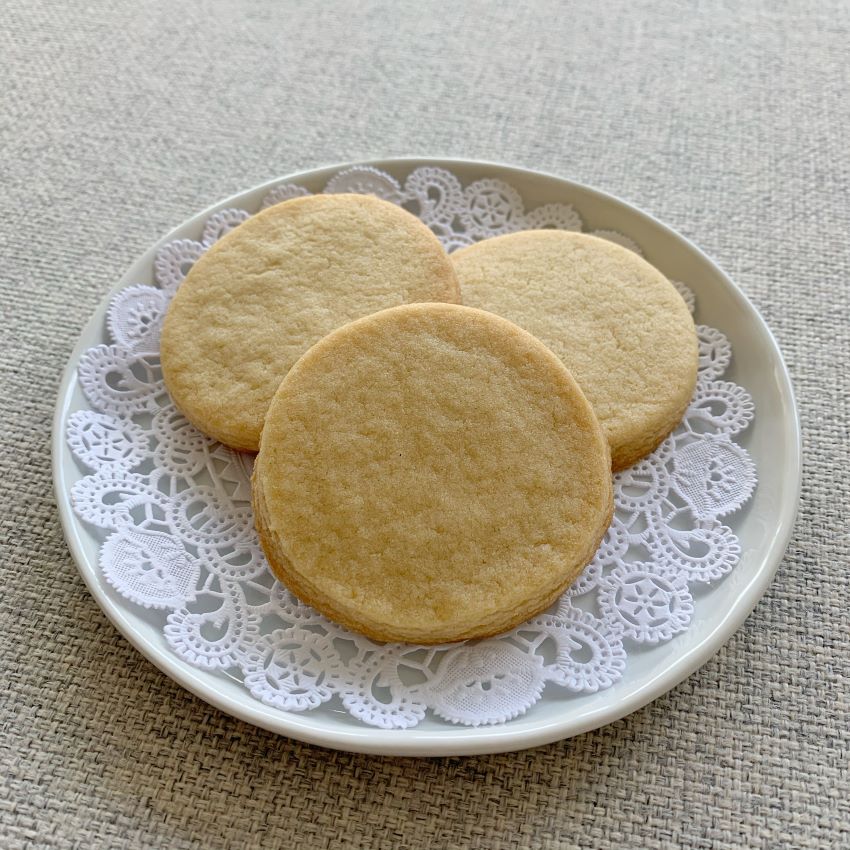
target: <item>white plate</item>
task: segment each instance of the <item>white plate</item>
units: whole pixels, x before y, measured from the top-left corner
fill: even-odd
[[[450,725],[430,718],[409,730],[385,730],[367,727],[340,710],[320,709],[301,714],[281,711],[258,702],[235,680],[190,666],[169,650],[155,617],[114,593],[98,569],[98,538],[74,515],[69,500],[70,488],[82,475],[63,438],[70,413],[87,405],[77,382],[77,366],[83,351],[106,340],[105,317],[109,297],[105,298],[81,335],[63,375],[55,414],[52,444],[55,490],[68,546],[89,589],[108,617],[136,648],[173,679],[209,703],[248,722],[302,740],[344,750],[401,755],[456,755],[517,750],[569,737],[615,721],[665,693],[707,661],[740,626],[765,591],[780,562],[792,530],[799,496],[801,469],[800,431],[790,380],[774,337],[750,302],[716,265],[691,243],[645,213],[609,195],[566,180],[541,173],[484,162],[416,158],[368,162],[400,179],[424,163],[449,169],[465,184],[486,177],[500,178],[519,190],[529,208],[552,202],[567,202],[577,209],[589,230],[615,230],[637,241],[647,259],[673,280],[686,280],[697,296],[701,321],[724,332],[733,345],[734,361],[724,377],[745,387],[752,394],[758,415],[741,441],[755,462],[761,481],[750,503],[736,517],[736,534],[743,548],[740,562],[728,576],[699,597],[692,623],[688,631],[648,652],[631,656],[624,677],[611,688],[567,700],[543,698],[526,714],[503,725],[472,728]],[[286,176],[222,201],[181,225],[134,263],[112,292],[148,278],[157,247],[171,240],[196,237],[210,214],[227,206],[255,210],[268,190],[278,183],[293,181],[319,192],[331,176],[351,163]]]

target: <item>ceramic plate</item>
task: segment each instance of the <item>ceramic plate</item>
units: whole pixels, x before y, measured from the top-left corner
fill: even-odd
[[[173,653],[163,637],[161,615],[128,602],[109,586],[98,567],[99,537],[73,513],[69,500],[70,489],[84,474],[70,452],[64,436],[69,415],[89,406],[79,386],[76,370],[82,354],[90,347],[107,341],[105,317],[109,300],[106,296],[79,339],[63,376],[55,415],[53,438],[54,477],[58,506],[69,547],[88,588],[109,618],[136,648],[170,677],[207,702],[247,722],[308,742],[351,751],[403,755],[455,755],[517,750],[569,737],[615,721],[665,693],[707,661],[740,626],[767,588],[783,556],[794,523],[800,486],[800,432],[790,380],[775,340],[757,311],[730,279],[697,247],[645,213],[610,195],[552,175],[490,163],[458,160],[402,159],[367,163],[401,180],[422,164],[447,168],[465,185],[484,178],[497,178],[517,189],[529,210],[550,203],[569,203],[579,212],[587,230],[617,231],[639,244],[645,257],[671,279],[686,281],[697,297],[700,322],[721,330],[731,342],[735,358],[723,378],[745,387],[752,395],[757,413],[753,423],[739,440],[755,462],[760,481],[753,497],[735,516],[734,529],[742,548],[740,563],[723,579],[698,596],[689,630],[647,652],[630,655],[623,678],[608,689],[565,699],[544,695],[526,714],[501,725],[473,727],[452,725],[430,716],[413,728],[388,730],[366,726],[342,710],[326,706],[303,713],[285,712],[254,699],[240,682],[225,675],[192,667]],[[257,209],[270,188],[291,181],[318,193],[332,176],[354,164],[348,163],[283,177],[222,201],[181,225],[134,263],[114,289],[149,280],[158,245],[177,239],[195,239],[211,214],[223,208]]]

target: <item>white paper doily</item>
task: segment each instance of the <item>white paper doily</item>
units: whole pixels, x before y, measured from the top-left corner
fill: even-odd
[[[745,389],[722,379],[732,352],[721,332],[700,325],[700,380],[682,425],[650,457],[615,477],[615,518],[593,562],[553,609],[501,638],[430,648],[373,642],[337,626],[297,600],[271,576],[256,538],[250,507],[250,456],[230,450],[199,433],[173,407],[162,382],[158,361],[159,329],[168,301],[195,260],[220,237],[254,212],[231,209],[210,216],[200,241],[180,240],[164,245],[153,264],[157,287],[140,284],[123,289],[113,300],[106,319],[112,344],[92,347],[81,358],[77,377],[91,407],[71,414],[67,427],[68,446],[89,473],[72,486],[75,513],[103,534],[98,563],[107,581],[130,602],[162,611],[162,633],[173,651],[188,664],[238,677],[256,699],[286,711],[305,711],[334,700],[365,724],[389,729],[414,727],[429,711],[447,721],[474,726],[504,722],[523,713],[548,689],[563,698],[608,688],[622,676],[629,657],[688,629],[698,588],[721,579],[738,563],[741,548],[733,531],[721,522],[745,503],[755,489],[755,468],[746,451],[734,440],[753,419],[753,403]],[[531,228],[582,229],[581,218],[568,204],[548,204],[526,211],[520,194],[505,182],[486,178],[464,187],[449,170],[428,166],[415,169],[401,185],[389,175],[366,166],[342,171],[328,181],[325,192],[370,192],[411,209],[437,234],[448,250],[497,234]],[[263,207],[308,191],[288,183],[268,192]],[[594,231],[639,252],[639,246],[620,233]],[[676,284],[693,310],[693,296],[684,284]]]

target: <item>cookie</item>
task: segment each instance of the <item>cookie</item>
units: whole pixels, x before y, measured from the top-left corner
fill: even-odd
[[[275,575],[300,598],[336,621],[376,639],[432,644],[501,633],[545,609],[570,585],[593,556],[612,516],[612,486],[608,445],[589,403],[567,369],[539,340],[501,317],[459,305],[420,304],[387,309],[338,329],[311,348],[287,374],[270,405],[253,476],[254,515],[263,547]]]
[[[680,421],[693,394],[697,373],[697,339],[693,320],[680,294],[660,272],[630,250],[605,240],[580,233],[552,230],[523,231],[485,240],[451,254],[466,304],[502,315],[537,336],[567,365],[591,403],[610,443],[613,469],[624,469],[654,450]]]
[[[166,385],[177,407],[201,430],[233,448],[257,451],[267,405],[287,371],[310,346],[334,329],[354,319],[396,305],[424,301],[459,302],[459,291],[452,265],[435,235],[414,216],[397,206],[371,196],[348,194],[310,196],[289,200],[256,214],[211,247],[193,266],[168,308],[161,339],[162,366]]]

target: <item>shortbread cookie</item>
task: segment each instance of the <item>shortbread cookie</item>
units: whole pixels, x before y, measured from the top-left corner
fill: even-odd
[[[388,309],[336,330],[309,350],[287,374],[269,407],[253,478],[254,517],[266,555],[277,577],[300,598],[338,622],[375,639],[433,644],[501,633],[545,609],[571,584],[594,554],[612,516],[612,489],[609,448],[591,407],[567,369],[540,341],[506,320],[484,311],[448,304],[419,304]]]
[[[164,379],[174,402],[198,428],[231,447],[256,451],[267,406],[285,373],[305,351],[327,333],[352,320],[392,306],[421,301],[460,301],[454,269],[438,240],[424,224],[400,207],[368,195],[313,195],[286,201],[253,216],[210,248],[193,266],[169,307],[162,334],[161,350]]]
[[[693,394],[697,372],[697,339],[693,320],[680,294],[658,270],[629,250],[611,242],[585,234],[553,230],[524,231],[489,239],[455,252],[452,256],[466,304],[502,315],[534,334],[565,362],[590,401],[610,443],[614,470],[624,469],[652,451],[678,425]]]

